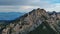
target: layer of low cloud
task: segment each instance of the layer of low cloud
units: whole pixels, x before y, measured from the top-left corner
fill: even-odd
[[[60,5],[60,1],[58,0],[0,0],[0,13],[2,10],[2,12],[6,11],[4,12],[12,12],[10,11],[17,12],[28,12],[34,9],[38,8],[42,8],[46,10],[47,11],[55,11],[59,12],[60,10],[59,11]]]
[[[0,12],[28,12],[34,9],[36,9],[40,7],[38,6],[0,6]]]
[[[60,12],[60,3],[55,3],[57,4],[52,4],[49,6],[44,8],[47,9],[45,10],[52,12],[53,11]]]

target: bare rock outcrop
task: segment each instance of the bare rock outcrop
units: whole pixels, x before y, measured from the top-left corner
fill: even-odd
[[[24,15],[18,18],[9,24],[5,26],[2,30],[2,33],[0,34],[26,34],[31,31],[33,30],[43,23],[46,25],[44,26],[46,26],[55,31],[56,33],[57,31],[54,26],[57,26],[54,19],[54,21],[51,21],[50,17],[48,13],[45,13],[47,12],[43,9],[37,8],[39,9],[35,9],[28,13],[27,13]],[[45,23],[45,22],[46,22],[47,23]],[[47,26],[47,24],[48,24],[48,25]]]

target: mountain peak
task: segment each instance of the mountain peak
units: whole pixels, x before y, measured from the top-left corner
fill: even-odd
[[[27,13],[20,17],[8,24],[4,26],[5,25],[0,26],[1,28],[0,29],[2,34],[8,34],[6,33],[11,34],[26,34],[34,30],[38,27],[40,26],[43,30],[47,30],[45,29],[49,30],[50,33],[49,34],[53,34],[57,33],[58,30],[55,30],[57,29],[57,25],[56,22],[57,24],[56,19],[57,19],[56,16],[53,20],[52,16],[49,15],[46,11],[46,10],[38,8],[39,9],[33,9],[31,12]],[[56,26],[56,29],[55,28],[54,26]],[[53,16],[54,16],[54,15],[53,14]],[[46,28],[43,28],[44,27]],[[40,30],[40,29],[39,28],[39,30]],[[52,33],[51,32],[52,30]]]

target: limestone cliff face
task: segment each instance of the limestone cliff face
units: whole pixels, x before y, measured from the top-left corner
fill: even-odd
[[[26,14],[16,19],[16,20],[12,21],[13,22],[7,25],[4,28],[1,28],[2,30],[0,31],[1,32],[1,34],[26,34],[31,31],[38,27],[38,26],[41,25],[42,23],[46,21],[47,23],[43,23],[46,24],[47,27],[52,27],[50,29],[52,29],[52,30],[56,31],[56,29],[53,27],[53,25],[50,24],[49,19],[51,17],[46,12],[44,9],[40,9],[38,8],[38,9],[35,9],[30,12],[25,14]],[[48,24],[48,25],[47,25]],[[50,24],[50,25],[49,24]]]

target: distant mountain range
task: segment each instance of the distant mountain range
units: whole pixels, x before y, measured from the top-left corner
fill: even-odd
[[[26,13],[16,12],[0,12],[0,20],[13,20],[25,14]]]

